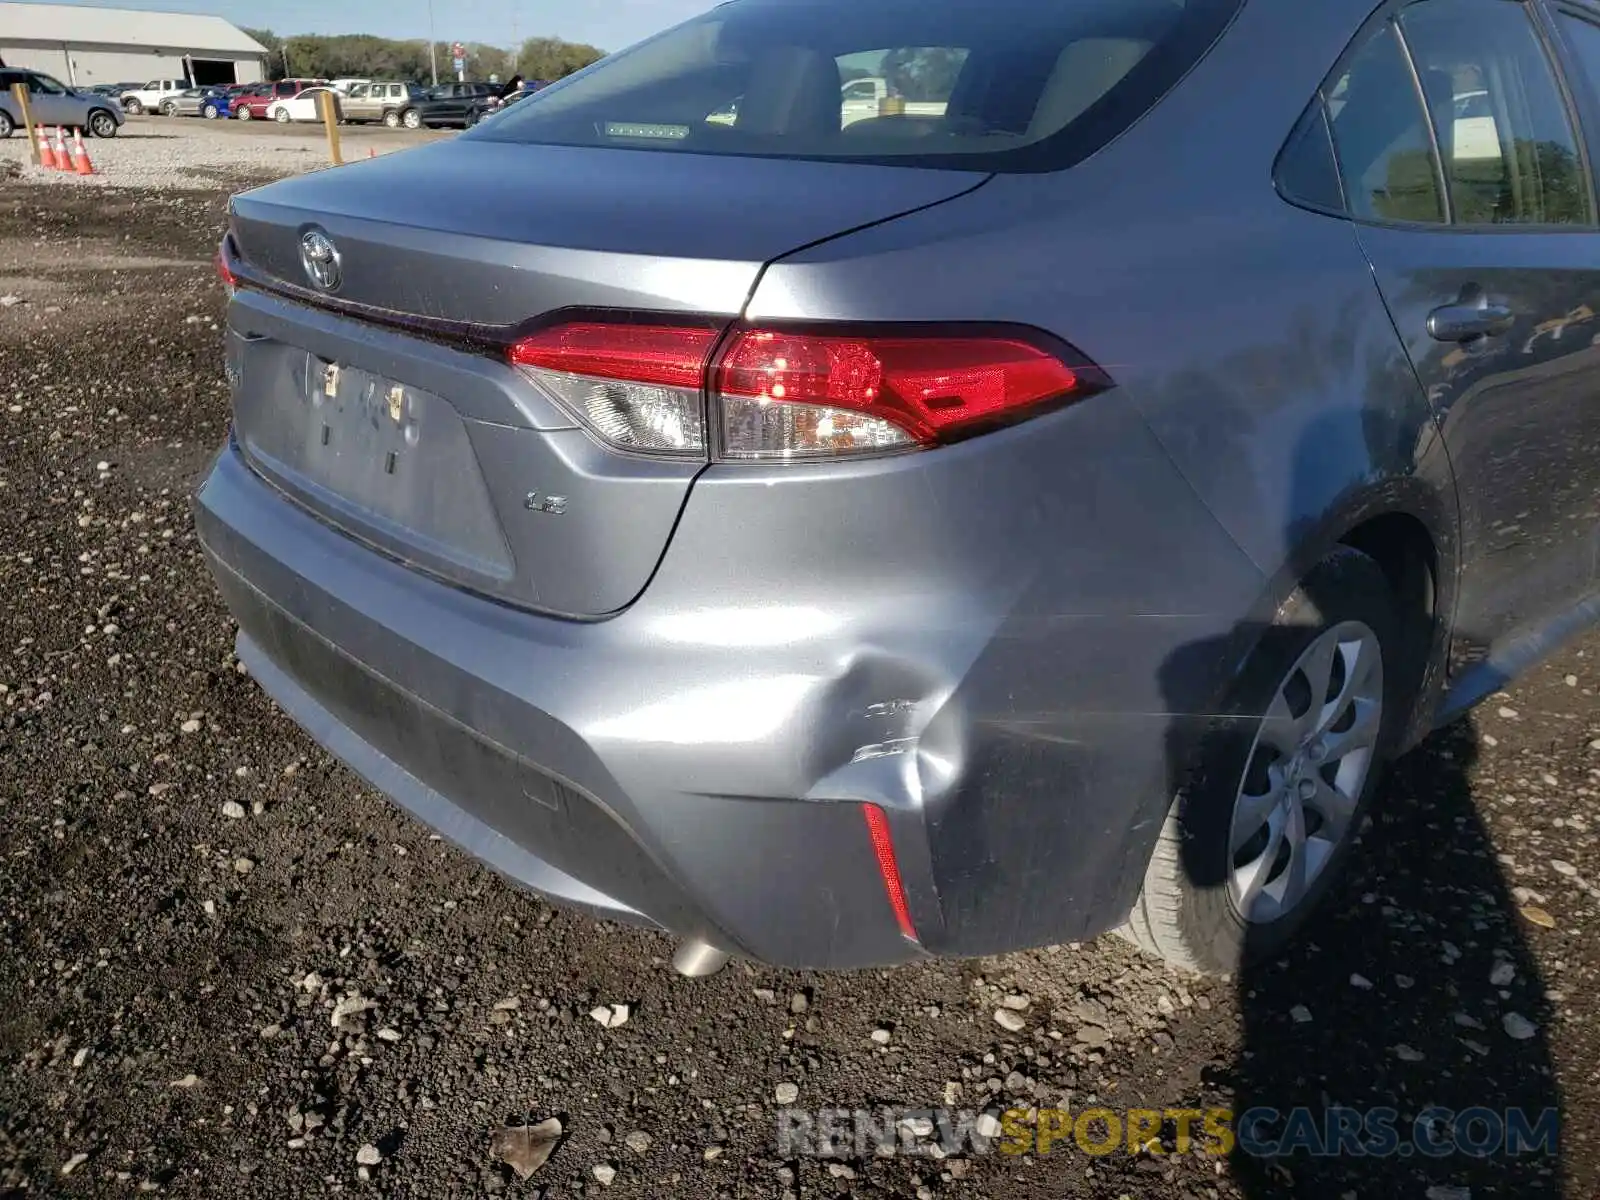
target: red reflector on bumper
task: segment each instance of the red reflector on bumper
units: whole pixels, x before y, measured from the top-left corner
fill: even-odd
[[[882,809],[874,804],[864,804],[863,810],[875,856],[889,902],[902,935],[911,940],[917,940],[899,871],[887,818]]]

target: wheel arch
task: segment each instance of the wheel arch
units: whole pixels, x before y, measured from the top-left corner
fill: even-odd
[[[1404,750],[1420,742],[1433,729],[1433,716],[1445,683],[1459,569],[1457,524],[1454,500],[1414,474],[1381,480],[1342,497],[1314,526],[1302,532],[1289,559],[1271,579],[1261,608],[1273,611],[1315,565],[1340,545],[1358,550],[1375,560],[1393,589],[1407,633],[1406,656],[1399,666],[1413,700],[1399,745]]]

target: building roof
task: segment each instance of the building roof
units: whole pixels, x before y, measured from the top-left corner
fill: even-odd
[[[202,51],[265,55],[268,50],[233,24],[217,16],[95,7],[86,5],[0,2],[0,43],[39,40],[77,44],[109,44],[187,52]]]

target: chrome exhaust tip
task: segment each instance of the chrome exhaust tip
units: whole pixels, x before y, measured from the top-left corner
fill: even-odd
[[[681,942],[671,961],[672,968],[679,974],[689,978],[703,978],[713,975],[723,968],[730,960],[729,954],[699,939],[689,939]]]

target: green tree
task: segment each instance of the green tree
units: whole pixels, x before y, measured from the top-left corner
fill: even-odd
[[[520,49],[514,70],[526,79],[558,80],[604,57],[604,52],[591,45],[567,42],[559,38],[535,37],[525,41]]]

